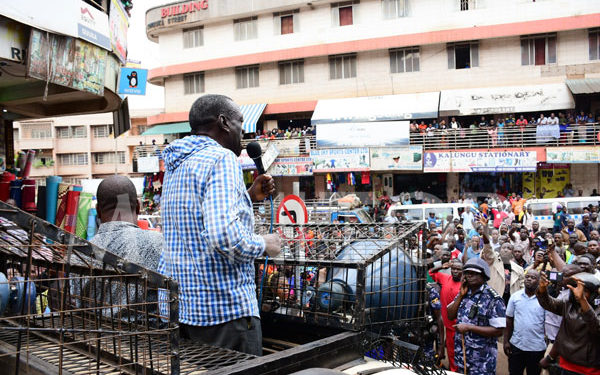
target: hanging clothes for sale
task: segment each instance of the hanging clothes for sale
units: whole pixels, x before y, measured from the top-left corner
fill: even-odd
[[[327,190],[332,190],[332,179],[331,174],[327,173],[326,178]]]
[[[363,185],[367,185],[370,184],[370,172],[366,171],[362,171],[364,172],[361,172],[361,182]]]

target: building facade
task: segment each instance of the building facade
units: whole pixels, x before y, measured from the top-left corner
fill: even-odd
[[[159,43],[161,66],[149,72],[149,82],[165,86],[165,113],[149,118],[149,125],[187,121],[188,111],[195,98],[205,93],[227,94],[240,104],[266,103],[266,108],[256,125],[258,131],[315,123],[315,108],[333,99],[438,93],[437,113],[423,117],[411,112],[411,108],[402,108],[393,120],[443,119],[448,123],[453,115],[466,122],[481,114],[493,119],[510,114],[561,111],[580,109],[595,115],[600,107],[600,99],[593,90],[573,91],[567,81],[588,80],[600,77],[600,3],[593,0],[570,1],[558,0],[436,0],[426,1],[404,0],[370,0],[337,2],[259,1],[248,2],[203,0],[174,3],[150,9],[146,15],[148,39]],[[513,86],[513,97],[519,97],[519,86],[551,99],[538,102],[539,106],[500,103],[494,89]],[[448,197],[459,193],[459,175],[450,170],[434,177],[420,171],[425,188],[435,185]],[[468,90],[487,93],[497,103],[481,109],[466,102],[477,96]],[[392,183],[402,184],[414,171],[394,171],[391,187],[397,194],[400,190]],[[315,173],[313,180],[316,191],[324,191],[327,179],[326,173]],[[552,85],[563,85],[562,99],[548,93]],[[594,182],[586,181],[586,194],[599,185],[597,177]],[[342,104],[340,112],[331,122],[341,122],[346,114]],[[383,184],[379,171],[371,169],[375,183]],[[546,162],[544,149],[537,151],[538,162]],[[283,185],[288,187],[304,178],[296,176]],[[584,166],[575,166],[574,177]],[[457,148],[473,148],[466,144]]]
[[[113,135],[113,113],[103,114],[85,115],[29,120],[14,123],[15,150],[36,150],[36,156],[31,171],[31,177],[40,183],[45,185],[45,177],[53,175],[63,176],[63,181],[74,184],[79,184],[82,179],[102,178],[116,174],[138,177],[144,175],[137,172],[136,166],[133,162],[136,146],[144,145],[150,149],[153,140],[160,145],[165,141],[163,139],[139,135],[145,130],[147,114],[155,114],[160,111],[145,111],[141,112],[133,112],[131,120],[132,126],[130,130],[116,139]]]

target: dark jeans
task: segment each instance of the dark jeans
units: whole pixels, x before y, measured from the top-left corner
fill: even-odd
[[[560,370],[562,370],[561,375],[585,375],[583,374],[563,369]]]
[[[183,324],[180,325],[180,329],[181,337],[186,339],[213,346],[226,348],[258,356],[262,356],[262,333],[260,319],[253,317],[244,317],[238,319],[214,326],[194,326]]]
[[[526,368],[527,375],[538,375],[541,373],[541,369],[539,365],[539,361],[544,357],[545,351],[523,351],[511,344],[511,350],[512,352],[509,358],[509,371],[510,375],[522,375]]]

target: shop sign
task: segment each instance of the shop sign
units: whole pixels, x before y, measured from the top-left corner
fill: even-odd
[[[369,146],[400,146],[409,144],[409,121],[384,121],[380,122],[344,123],[338,123],[320,124],[316,125],[316,141],[317,147],[346,147]]]
[[[361,171],[367,171],[370,169],[369,158],[369,148],[347,148],[345,149],[329,149],[311,150],[310,155],[313,162],[313,172],[338,172]]]
[[[273,176],[311,176],[313,173],[313,165],[311,157],[292,157],[290,158],[276,158],[273,163],[268,170],[267,173]]]
[[[108,15],[81,0],[77,9],[77,37],[94,44],[107,50],[111,50],[111,40],[109,26]]]
[[[424,152],[424,172],[439,172],[443,173],[454,172],[527,172],[536,171],[537,161],[537,151],[511,151],[479,152],[476,151],[472,152]]]
[[[117,55],[122,63],[125,63],[127,59],[127,32],[129,25],[128,17],[119,0],[111,0],[109,22],[111,47],[113,52]]]
[[[146,91],[147,75],[148,72],[147,69],[129,68],[121,68],[119,79],[118,94],[141,95],[145,95]]]
[[[238,160],[243,170],[249,170],[256,169],[256,167],[254,161],[248,156],[247,152],[244,148],[238,158]]]
[[[27,76],[102,96],[104,95],[104,83],[107,55],[107,51],[87,42],[70,37],[46,33],[32,28],[31,32],[27,71]]]
[[[371,170],[379,171],[398,170],[422,171],[422,146],[415,146],[380,148],[370,148],[370,166]]]
[[[5,18],[0,18],[0,58],[14,61],[22,63],[25,63],[27,47],[27,35],[29,35],[29,28],[21,24]]]
[[[582,146],[580,147],[561,147],[547,148],[546,155],[547,163],[562,163],[573,164],[596,163],[600,163],[600,147],[596,146]]]

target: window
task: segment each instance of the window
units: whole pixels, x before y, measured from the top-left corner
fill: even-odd
[[[419,67],[420,53],[418,47],[411,47],[413,48],[394,49],[390,51],[390,59],[391,73],[414,72],[419,71]]]
[[[356,54],[351,54],[345,55],[330,56],[329,60],[330,70],[330,79],[338,79],[351,78],[356,77]]]
[[[242,19],[234,20],[234,40],[239,41],[253,39],[257,38],[257,16]]]
[[[382,0],[382,4],[383,18],[386,19],[391,19],[403,17],[407,16],[407,0]]]
[[[148,126],[144,125],[138,125],[137,128],[137,133],[138,135],[142,135],[148,128]]]
[[[287,61],[279,63],[279,68],[280,84],[284,85],[296,83],[304,83],[304,60],[298,60],[296,61]]]
[[[466,43],[448,44],[447,48],[448,56],[448,69],[467,69],[473,67],[477,67],[479,58],[478,53],[478,42],[469,42],[471,43]]]
[[[110,130],[111,126],[109,125],[101,125],[97,126],[92,126],[93,136],[95,138],[105,138],[109,137],[111,133]]]
[[[471,10],[476,8],[476,0],[459,0],[460,4],[460,10],[463,11]]]
[[[521,55],[522,65],[542,65],[556,63],[556,34],[547,34],[541,35],[525,36],[521,38]]]
[[[38,139],[43,139],[52,138],[52,134],[51,123],[37,123],[33,124],[22,124],[23,138]]]
[[[589,59],[592,60],[599,60],[600,58],[600,28],[595,28],[597,29],[593,29],[589,30]]]
[[[184,44],[183,48],[192,48],[199,47],[203,45],[203,26],[187,29],[183,29],[183,44]]]
[[[56,127],[56,134],[57,138],[70,138],[70,134],[69,129],[68,127]]]
[[[239,89],[255,87],[259,86],[259,66],[247,66],[245,67],[236,67],[236,87]]]
[[[184,84],[184,95],[200,93],[204,92],[204,72],[199,72],[201,73],[187,74],[183,76]]]
[[[294,33],[299,31],[299,23],[298,19],[299,11],[298,9],[289,11],[281,12],[277,12],[273,14],[274,18],[274,25],[275,35],[281,35]]]
[[[85,126],[76,126],[71,128],[72,130],[72,138],[85,138],[87,137],[87,133],[86,128]]]
[[[62,165],[87,165],[88,163],[88,154],[86,153],[74,153],[70,154],[59,154],[59,163]]]
[[[293,15],[288,15],[286,16],[282,16],[280,20],[281,24],[280,35],[289,34],[293,33]]]
[[[118,151],[115,156],[115,152],[109,152],[93,153],[93,164],[115,164],[115,161],[118,161],[118,164],[125,164],[125,151]]]
[[[346,2],[338,3],[334,3],[331,5],[332,13],[332,22],[333,26],[342,26],[353,25],[354,21],[354,13],[358,5],[359,1],[348,1]]]

